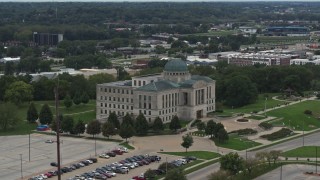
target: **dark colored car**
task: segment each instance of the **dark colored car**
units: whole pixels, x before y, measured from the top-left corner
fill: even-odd
[[[117,155],[113,152],[107,152],[106,154],[111,157],[115,157]]]
[[[82,163],[86,166],[90,165],[89,164],[89,162],[85,161],[81,161],[81,163]]]
[[[59,165],[55,162],[51,162],[50,165],[56,167]]]
[[[98,162],[97,158],[91,158],[87,159],[90,160],[94,163],[97,163]]]
[[[71,165],[77,168],[75,169],[78,169],[82,167],[78,164],[73,164]]]
[[[120,150],[113,150],[112,152],[118,155],[122,155],[124,153]]]

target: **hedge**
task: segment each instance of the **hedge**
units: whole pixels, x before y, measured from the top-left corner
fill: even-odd
[[[286,128],[282,128],[282,129],[273,133],[260,136],[262,138],[263,138],[267,139],[271,141],[279,139],[292,135],[293,132],[290,129]]]

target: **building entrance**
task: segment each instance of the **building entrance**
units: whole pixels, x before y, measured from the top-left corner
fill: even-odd
[[[198,119],[203,117],[202,113],[204,111],[202,110],[198,110],[196,113],[197,120]]]

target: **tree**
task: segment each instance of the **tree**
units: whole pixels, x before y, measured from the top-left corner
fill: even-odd
[[[237,174],[240,170],[244,170],[243,169],[244,162],[242,157],[241,157],[236,153],[235,153],[232,152],[225,155],[220,158],[220,169],[226,170],[231,172],[233,174]]]
[[[157,131],[161,131],[165,128],[164,127],[163,123],[160,117],[159,117],[155,118],[155,119],[152,127],[154,131],[159,132]]]
[[[229,178],[231,174],[230,173],[230,172],[224,170],[221,170],[217,171],[213,173],[212,173],[208,176],[208,180],[225,180]]]
[[[20,120],[17,116],[17,108],[14,104],[10,103],[3,103],[1,104],[0,105],[0,128],[4,131],[5,131],[10,128],[14,128],[19,122]]]
[[[85,92],[84,91],[81,97],[81,101],[83,104],[87,104],[88,103],[90,99],[87,93]]]
[[[98,84],[107,83],[115,81],[115,77],[114,79],[113,75],[105,73],[99,73],[101,74],[97,74],[89,76],[88,83],[89,90],[88,93],[90,97],[95,99],[96,97],[96,85]]]
[[[255,158],[249,158],[244,162],[244,166],[246,170],[247,170],[249,175],[250,175],[254,167],[258,165],[258,160]]]
[[[223,128],[222,128],[218,131],[217,136],[218,140],[221,144],[222,143],[226,141],[230,139],[229,138],[227,131]]]
[[[41,109],[40,111],[39,118],[41,124],[49,124],[51,123],[53,119],[53,115],[50,108],[48,104],[44,104]]]
[[[183,170],[179,169],[180,168],[177,168],[173,169],[167,172],[166,176],[165,176],[164,180],[187,180],[186,176],[184,174]]]
[[[64,104],[66,108],[67,108],[71,107],[73,103],[71,98],[69,94],[67,94],[64,99]]]
[[[179,118],[176,116],[174,116],[171,121],[169,125],[169,127],[171,130],[175,130],[176,132],[176,130],[181,128],[181,124]]]
[[[120,127],[120,123],[115,112],[111,112],[108,117],[108,122],[109,122],[113,124],[115,128],[119,129]]]
[[[74,119],[70,116],[65,116],[63,119],[63,121],[61,121],[61,130],[64,132],[71,132],[73,131],[74,123]]]
[[[148,131],[149,127],[148,123],[145,117],[141,112],[136,119],[135,126],[135,130],[138,135],[146,135]]]
[[[220,129],[224,129],[224,125],[221,123],[217,123],[215,126],[214,130],[214,134],[215,138],[218,138],[218,134],[220,130]]]
[[[252,103],[256,101],[258,96],[258,92],[256,86],[251,81],[248,77],[242,75],[238,75],[233,77],[232,77],[226,81],[225,94],[225,104],[229,106],[238,107]]]
[[[156,174],[157,175],[154,170],[151,170],[150,168],[144,173],[144,177],[148,179],[152,179],[155,178]]]
[[[192,146],[193,142],[193,140],[192,135],[191,137],[188,133],[187,135],[182,137],[183,142],[181,144],[182,147],[186,148],[186,153],[187,151],[187,149]]]
[[[85,132],[85,125],[82,120],[78,120],[78,121],[75,126],[73,130],[74,134],[79,134],[77,135],[82,134]]]
[[[18,81],[12,83],[5,92],[5,96],[4,97],[6,101],[9,101],[17,105],[22,104],[20,103],[31,101],[33,98],[33,89],[32,85],[30,85],[22,81]]]
[[[123,117],[122,124],[131,124],[129,125],[134,126],[134,122],[132,116],[128,113]]]
[[[126,141],[127,143],[127,139],[133,136],[135,132],[133,127],[129,124],[122,124],[120,128],[119,134],[122,138],[126,139]]]
[[[279,150],[271,150],[269,153],[271,157],[271,158],[274,162],[274,165],[275,163],[278,159],[281,154],[281,151]]]
[[[197,128],[200,132],[201,131],[205,130],[206,126],[204,122],[201,122],[197,123]]]
[[[87,133],[91,135],[93,135],[93,138],[96,134],[100,134],[101,132],[101,124],[98,120],[94,120],[90,122],[87,127]]]
[[[73,98],[73,102],[75,105],[79,105],[81,102],[82,101],[81,96],[79,91],[76,91],[76,92]]]
[[[37,110],[34,105],[34,103],[31,103],[29,106],[27,113],[27,121],[30,123],[34,123],[38,118],[38,114]]]
[[[102,135],[109,138],[110,136],[115,135],[116,135],[117,132],[115,126],[114,127],[113,123],[111,123],[107,121],[108,122],[105,122],[102,126]]]
[[[213,137],[216,125],[216,124],[213,120],[209,120],[207,123],[205,130],[205,132],[206,134],[211,136],[211,139]]]

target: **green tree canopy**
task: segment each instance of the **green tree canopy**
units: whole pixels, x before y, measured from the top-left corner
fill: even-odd
[[[9,128],[13,128],[18,124],[20,120],[17,116],[17,108],[14,104],[10,103],[1,103],[0,106],[0,128],[4,131],[8,130]]]
[[[90,122],[87,127],[87,133],[94,136],[101,133],[101,124],[98,120],[94,120]]]
[[[79,105],[80,104],[82,100],[81,95],[79,91],[76,91],[76,92],[73,98],[73,102],[75,105]]]
[[[220,129],[219,130],[217,134],[217,137],[218,141],[223,143],[224,142],[230,139],[229,138],[227,131],[223,128],[222,128]]]
[[[148,131],[149,127],[148,123],[145,117],[141,112],[137,117],[136,119],[135,126],[135,130],[138,136],[139,135],[146,135]]]
[[[81,97],[81,101],[83,104],[87,104],[88,103],[90,99],[87,93],[85,92],[83,92]]]
[[[201,121],[202,122],[197,123],[197,129],[200,131],[205,130],[206,126],[206,124],[205,123]]]
[[[182,137],[183,143],[182,141],[181,146],[185,148],[186,150],[187,153],[187,149],[192,146],[193,142],[193,140],[192,135],[191,137],[188,133],[187,135]]]
[[[131,124],[129,125],[134,126],[134,122],[132,116],[128,113],[123,117],[122,124]]]
[[[63,119],[63,121],[61,121],[61,130],[64,132],[71,132],[73,131],[74,123],[74,119],[70,116],[65,116]]]
[[[244,161],[242,157],[241,157],[236,153],[235,153],[232,152],[225,155],[220,158],[220,169],[227,170],[225,171],[229,171],[233,174],[237,174],[239,171],[243,170],[244,165]]]
[[[164,130],[164,126],[161,118],[160,117],[156,117],[156,119],[155,119],[152,127],[155,132],[156,130],[156,132]]]
[[[101,74],[97,74],[89,76],[88,83],[89,88],[89,92],[88,93],[90,97],[95,99],[96,97],[96,85],[98,84],[107,83],[115,81],[115,79],[111,74],[103,73],[99,73]]]
[[[120,129],[120,123],[115,112],[111,112],[108,117],[108,122],[112,123],[113,124],[115,128]]]
[[[78,121],[75,125],[73,130],[74,134],[79,134],[77,135],[82,134],[85,132],[85,125],[82,120],[78,120]]]
[[[5,92],[5,96],[4,96],[6,101],[9,101],[17,105],[21,103],[31,101],[33,98],[33,87],[30,85],[22,81],[18,81],[12,83]]]
[[[41,109],[40,111],[39,118],[41,124],[49,124],[51,123],[53,119],[53,115],[50,108],[48,104],[44,104]]]
[[[165,180],[187,180],[186,176],[184,174],[183,170],[179,169],[180,168],[177,168],[173,169],[168,172],[167,173],[164,179]]]
[[[37,120],[39,115],[38,114],[37,109],[35,107],[34,103],[30,103],[27,113],[27,121],[31,123],[33,123]]]
[[[131,137],[135,134],[135,131],[133,127],[129,124],[122,124],[120,128],[119,134],[122,138],[126,139],[126,143],[127,141],[127,139]]]
[[[73,102],[69,94],[68,93],[65,97],[63,102],[66,108],[70,108],[72,106]]]
[[[103,136],[110,138],[108,137],[115,135],[116,135],[117,131],[114,125],[112,124],[114,123],[111,123],[107,121],[108,122],[105,122],[102,126],[102,132]]]
[[[171,130],[175,130],[176,132],[176,130],[181,128],[181,124],[179,118],[176,116],[174,116],[171,121],[169,125],[169,127]]]

